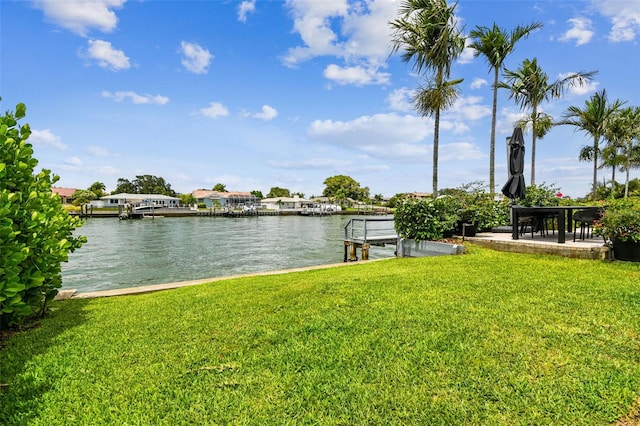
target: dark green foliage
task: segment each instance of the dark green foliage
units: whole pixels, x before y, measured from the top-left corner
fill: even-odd
[[[117,187],[113,192],[114,194],[121,193],[148,194],[160,194],[175,197],[176,193],[171,187],[169,183],[165,182],[164,178],[150,175],[139,175],[132,181],[122,178],[118,178]]]
[[[58,196],[51,191],[52,186],[59,178],[46,169],[34,174],[38,162],[33,156],[32,146],[25,142],[31,132],[28,124],[18,126],[18,120],[25,116],[26,108],[24,104],[17,104],[15,113],[8,112],[0,118],[0,329],[5,328],[32,314],[45,312],[47,302],[55,296],[62,283],[61,262],[67,261],[69,252],[79,248],[84,241],[84,237],[73,237],[71,232],[82,223],[77,219],[72,218],[65,212]]]
[[[446,233],[452,231],[461,217],[458,215],[459,201],[457,198],[449,196],[443,196],[435,199],[417,199],[409,198],[396,205],[396,210],[394,218],[395,226],[398,235],[407,239],[414,239],[420,241],[429,241],[442,239]]]
[[[291,194],[289,189],[277,187],[272,187],[267,195],[267,198],[287,197],[291,197]]]
[[[359,201],[368,201],[370,193],[369,188],[367,187],[362,188],[359,183],[349,176],[343,175],[337,175],[326,179],[323,183],[325,186],[322,196],[341,200],[349,198]]]
[[[557,196],[559,189],[553,185],[547,185],[543,182],[543,184],[527,186],[525,199],[519,201],[519,205],[526,206],[556,206],[560,204],[560,197]]]

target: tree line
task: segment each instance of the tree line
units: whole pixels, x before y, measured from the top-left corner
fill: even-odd
[[[469,34],[475,57],[483,56],[493,74],[493,96],[490,141],[489,188],[491,194],[495,194],[495,141],[498,89],[504,89],[526,115],[515,124],[531,131],[531,185],[535,184],[536,140],[542,138],[556,125],[571,125],[593,138],[593,143],[580,151],[579,160],[593,162],[592,198],[596,196],[598,169],[604,167],[618,168],[626,173],[626,193],[628,193],[629,169],[640,166],[640,113],[637,107],[621,108],[625,102],[617,100],[609,104],[604,90],[593,95],[583,108],[570,107],[559,121],[539,110],[541,103],[562,97],[568,88],[588,84],[598,71],[577,72],[551,82],[535,58],[524,59],[517,69],[506,69],[505,61],[520,40],[528,37],[530,33],[543,27],[541,23],[535,22],[525,26],[518,26],[510,31],[500,27],[495,22],[491,27],[477,26]],[[451,66],[463,51],[466,39],[455,17],[456,3],[448,5],[446,0],[404,0],[399,6],[399,17],[389,23],[392,29],[392,48],[394,53],[401,51],[401,59],[410,64],[423,81],[413,98],[414,107],[420,115],[434,118],[432,193],[435,198],[438,194],[438,153],[440,112],[452,106],[460,92],[459,86],[463,79],[451,79]],[[502,71],[503,81],[499,78]]]

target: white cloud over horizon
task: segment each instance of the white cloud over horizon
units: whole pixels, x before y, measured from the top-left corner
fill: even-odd
[[[214,56],[209,51],[198,44],[182,41],[180,45],[180,51],[183,56],[181,60],[182,65],[189,71],[196,74],[205,74],[208,72],[208,68]]]

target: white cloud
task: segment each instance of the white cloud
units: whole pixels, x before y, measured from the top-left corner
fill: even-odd
[[[479,104],[484,98],[476,96],[462,97],[463,96],[457,98],[452,107],[444,112],[446,114],[454,114],[459,120],[466,121],[474,121],[485,117],[491,115],[491,108],[485,105]]]
[[[465,64],[472,63],[475,58],[475,49],[471,48],[470,45],[473,40],[468,36],[465,40],[465,45],[463,50],[457,60],[458,63]]]
[[[560,37],[560,41],[567,41],[576,40],[576,47],[587,43],[593,38],[594,32],[592,29],[592,23],[590,19],[584,18],[572,18],[567,21],[572,27]]]
[[[169,102],[169,98],[164,96],[158,95],[140,95],[132,91],[118,91],[114,93],[107,91],[103,91],[102,96],[106,98],[110,98],[117,102],[120,102],[126,99],[130,99],[134,104],[149,104],[164,105]]]
[[[82,160],[79,158],[75,156],[73,156],[69,158],[64,160],[64,164],[68,166],[75,167],[81,167],[83,164]]]
[[[354,84],[358,86],[374,84],[385,84],[389,82],[390,73],[379,73],[376,67],[368,68],[364,68],[360,66],[348,67],[341,67],[334,64],[329,64],[324,72],[324,76],[328,79],[340,85]]]
[[[95,0],[91,1],[81,0],[66,0],[62,1],[42,0],[35,0],[34,3],[37,8],[41,9],[48,20],[81,36],[86,36],[89,30],[93,28],[103,32],[111,32],[117,27],[118,19],[112,9],[116,9],[122,7],[126,0]]]
[[[242,1],[238,7],[238,20],[242,22],[246,22],[247,16],[247,14],[251,13],[255,11],[255,5],[256,1],[254,0],[244,0],[246,1]]]
[[[613,42],[633,41],[640,33],[640,2],[634,0],[630,1],[591,0],[595,7],[602,15],[610,18],[612,27],[608,36],[609,40]]]
[[[267,161],[268,165],[275,168],[290,169],[299,169],[303,170],[314,169],[343,169],[352,165],[353,161],[344,160],[340,160],[332,158],[312,158],[310,159],[295,161],[279,161],[273,160]]]
[[[569,85],[568,90],[569,95],[581,96],[590,93],[597,90],[599,83],[594,81],[589,82],[587,81],[582,81],[582,84],[573,84]],[[563,79],[575,73],[571,72],[566,73],[562,73],[558,75],[558,79]]]
[[[208,108],[199,109],[200,114],[206,117],[211,118],[215,118],[223,116],[228,116],[229,112],[227,108],[221,103],[217,102],[211,102]]]
[[[214,56],[210,52],[199,45],[200,44],[181,41],[181,52],[183,56],[181,63],[188,71],[198,74],[205,74],[208,72],[208,68]]]
[[[470,88],[473,89],[478,89],[488,85],[488,81],[484,79],[480,78],[474,78],[471,83]]]
[[[94,39],[88,41],[88,46],[87,53],[90,58],[97,60],[99,66],[101,67],[110,69],[114,71],[118,71],[130,68],[129,58],[125,55],[123,51],[115,49],[112,47],[111,43],[101,40],[92,40]]]
[[[97,157],[106,157],[110,156],[110,154],[108,150],[104,148],[97,146],[93,145],[89,145],[86,149],[87,153],[88,153],[92,156]]]
[[[387,83],[390,75],[378,71],[383,68],[389,53],[389,43],[390,29],[388,23],[397,13],[397,3],[387,0],[372,0],[364,2],[350,2],[346,0],[324,1],[288,0],[287,5],[294,19],[294,31],[298,33],[302,40],[302,45],[291,48],[283,58],[284,65],[295,66],[304,61],[320,56],[333,56],[344,59],[345,65],[331,65],[325,69],[324,76],[339,84],[382,84]]]
[[[395,90],[388,95],[386,100],[392,109],[396,111],[409,112],[413,111],[414,107],[412,102],[414,91],[405,87]]]
[[[274,108],[268,105],[263,105],[261,112],[253,114],[252,117],[260,119],[267,121],[274,119],[278,114],[277,110]]]
[[[487,156],[479,149],[477,145],[466,142],[457,142],[455,143],[444,144],[439,147],[439,161],[445,162],[452,161],[476,160]]]
[[[389,114],[379,114],[371,116],[363,116],[351,121],[315,120],[307,130],[308,137],[317,142],[360,151],[369,155],[385,159],[402,159],[412,161],[425,161],[427,150],[425,144],[421,143],[432,131],[432,121],[412,115],[400,115],[393,113]]]
[[[61,151],[64,151],[68,149],[68,146],[61,141],[61,138],[54,134],[49,129],[41,130],[32,129],[32,132],[28,140],[32,145],[36,146],[51,147]]]

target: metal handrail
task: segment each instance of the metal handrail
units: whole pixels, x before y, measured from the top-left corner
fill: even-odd
[[[344,227],[344,236],[345,240],[350,240],[359,239],[365,242],[368,240],[368,237],[375,237],[392,235],[396,234],[393,218],[352,218]],[[390,223],[392,226],[382,227],[377,227],[372,224],[374,223]]]

